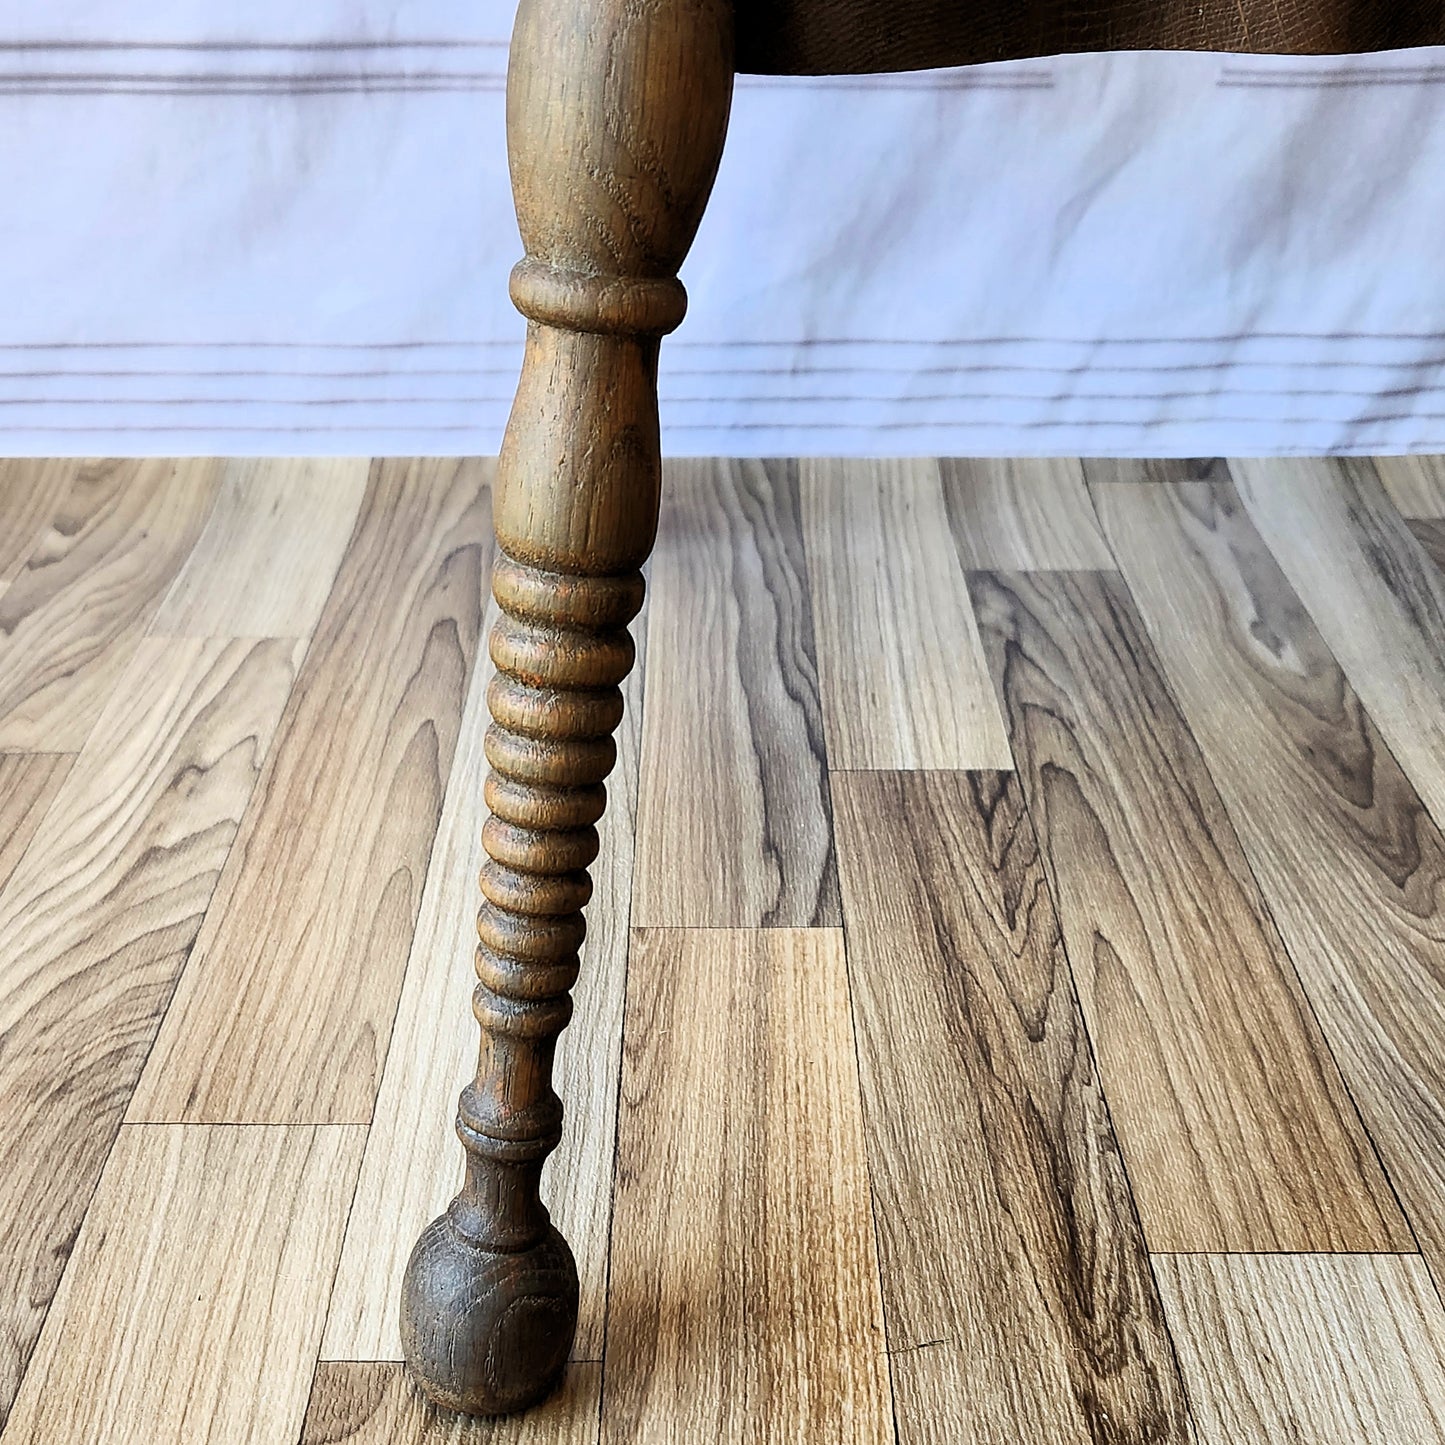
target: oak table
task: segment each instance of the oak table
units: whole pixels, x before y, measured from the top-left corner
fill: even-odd
[[[722,151],[734,73],[818,74],[908,70],[1087,50],[1198,49],[1280,53],[1345,53],[1445,42],[1445,0],[743,0],[521,0],[511,50],[506,113],[513,187],[526,255],[511,275],[511,297],[528,321],[524,366],[501,452],[494,508],[499,551],[492,586],[502,614],[491,635],[485,849],[474,1009],[482,1030],[477,1078],[461,1095],[457,1127],[467,1157],[463,1191],[417,1241],[403,1285],[402,1336],[407,1361],[426,1394],[444,1407],[485,1415],[520,1410],[553,1390],[569,1357],[579,1300],[575,1263],[539,1196],[541,1165],[560,1140],[562,1105],[550,1082],[556,1038],[568,1021],[608,775],[633,646],[627,627],[643,603],[642,566],[655,539],[661,475],[656,380],[659,339],[682,321],[686,294],[675,276],[699,224]]]

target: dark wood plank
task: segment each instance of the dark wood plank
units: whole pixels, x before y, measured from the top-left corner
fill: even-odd
[[[971,579],[980,627],[1049,871],[1080,996],[1149,1243],[1156,1250],[1387,1250],[1414,1245],[1314,1021],[1211,778],[1163,679],[1123,583],[1111,573],[990,574]]]
[[[629,965],[603,1398],[603,1435],[609,1442],[787,1440],[889,1445],[893,1432],[858,1080],[840,930],[635,930]]]
[[[73,754],[0,754],[0,891],[12,875],[70,768]]]
[[[900,1441],[1086,1444],[1102,1439],[1187,1442],[1186,1406],[1122,1164],[1096,1078],[1044,872],[1016,776],[996,773],[844,773],[833,778],[848,949]]]
[[[299,650],[294,643],[178,641],[143,639],[91,741],[79,756],[0,897],[0,1248],[0,1415],[9,1405],[164,1009],[205,913],[295,675]]]
[[[57,508],[80,465],[77,459],[50,459],[0,458],[0,592],[13,579],[40,538],[43,529]]]
[[[311,645],[257,793],[133,1102],[132,1118],[151,1121],[274,1122],[367,1122],[371,1115],[477,647],[490,538],[487,464],[471,460],[376,463],[357,529]]]
[[[129,460],[82,465],[61,497],[53,517],[10,585],[0,593],[0,750],[78,752],[174,578],[200,534],[214,500],[220,464],[212,461]]]
[[[699,461],[669,464],[657,546],[651,569],[646,696],[633,920],[640,926],[829,926],[839,917],[812,616],[803,548],[797,464]]]
[[[599,1400],[603,1367],[595,1362],[570,1364],[557,1395],[522,1415],[498,1418],[467,1417],[435,1408],[426,1401],[400,1363],[323,1362],[318,1366],[299,1445],[592,1445],[599,1437]]]
[[[1318,459],[1282,458],[1231,461],[1230,469],[1251,518],[1438,825],[1445,828],[1445,576],[1433,567],[1381,485],[1372,463],[1362,458],[1339,457]]]
[[[1358,1107],[1437,1277],[1445,1281],[1445,932],[1445,838],[1427,812],[1227,482],[1146,489],[1096,484],[1095,498],[1135,598]]]

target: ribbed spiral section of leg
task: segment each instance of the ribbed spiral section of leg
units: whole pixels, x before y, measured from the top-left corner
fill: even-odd
[[[487,695],[493,722],[484,744],[491,770],[484,793],[490,812],[482,837],[489,858],[480,878],[484,901],[478,920],[476,1017],[493,1037],[543,1044],[568,1023],[591,883],[587,870],[599,848],[596,825],[605,807],[604,781],[617,757],[612,736],[624,709],[619,685],[630,669],[635,651],[626,627],[642,605],[643,579],[639,573],[609,577],[581,577],[544,571],[504,556],[494,571],[493,586],[502,614],[491,634],[490,651],[497,670]],[[465,1118],[464,1125],[498,1141],[553,1134],[534,1106],[533,1117]],[[473,1098],[478,1113],[487,1106]]]

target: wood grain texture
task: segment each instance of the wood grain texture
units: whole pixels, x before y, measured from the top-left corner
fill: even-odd
[[[468,1417],[439,1409],[427,1402],[400,1364],[323,1362],[319,1364],[299,1445],[594,1445],[598,1438],[602,1366],[594,1362],[570,1365],[558,1393],[541,1405],[519,1416],[495,1418]]]
[[[76,459],[0,458],[0,593],[13,578],[42,536],[42,531],[58,506],[80,465]]]
[[[51,522],[0,599],[0,750],[70,752],[79,750],[172,581],[199,536],[214,500],[219,464],[211,461],[125,461],[82,464],[59,500]]]
[[[171,1126],[122,1129],[4,1436],[6,1445],[52,1445],[57,1440],[104,1441],[111,1445],[270,1445],[299,1438],[329,1286],[363,1141],[363,1128],[236,1128]]]
[[[0,892],[13,873],[71,766],[73,754],[0,754]]]
[[[1384,491],[1369,461],[1354,458],[1233,461],[1230,468],[1256,526],[1438,825],[1445,826],[1445,578],[1432,566]]]
[[[1376,458],[1374,465],[1385,490],[1400,512],[1406,519],[1445,519],[1445,456],[1412,455]]]
[[[959,559],[967,570],[1080,570],[1112,568],[1114,561],[1100,532],[1085,487],[1082,467],[1077,459],[943,459],[939,463],[945,505]]]
[[[132,1104],[133,1121],[364,1122],[370,1119],[479,638],[482,580],[490,548],[486,520],[488,466],[477,461],[429,461],[376,463],[360,520],[288,705],[262,779]]]
[[[807,585],[796,465],[742,461],[671,464],[650,580],[652,598],[633,917],[639,926],[830,926],[839,920],[811,607]]]
[[[1425,553],[1439,570],[1445,576],[1445,520],[1437,519],[1410,519],[1408,523],[1410,531]]]
[[[603,1438],[610,1441],[784,1440],[878,1445],[893,1438],[863,1130],[841,934],[833,930],[698,931],[634,930],[629,975],[603,1408]]]
[[[1422,1262],[1410,1256],[1165,1256],[1154,1259],[1160,1288],[1191,1399],[1199,1445],[1232,1445],[1246,1441],[1289,1441],[1304,1445],[1360,1445],[1365,1442],[1445,1443],[1445,1316]]]
[[[1318,1030],[1198,748],[1165,685],[1137,614],[1117,576],[1091,573],[976,574],[972,580],[980,627],[1041,841],[1084,1011],[1149,1245],[1170,1250],[1387,1250],[1414,1246]]]
[[[998,708],[988,683],[960,564],[952,543],[936,461],[807,461],[802,466],[804,532],[812,590],[828,760],[835,769],[1012,768],[1012,760]]]
[[[0,1221],[0,1415],[9,1404],[160,1020],[217,882],[296,672],[297,644],[277,641],[232,643],[143,639],[87,747],[76,761],[0,898],[0,1168],[4,1206]]]
[[[150,627],[154,635],[260,637],[309,636],[317,623],[353,529],[366,489],[369,465],[365,458],[313,458],[291,459],[229,459],[223,466],[215,507],[195,547],[171,587]]]
[[[1187,1411],[1123,1167],[1095,1072],[1036,843],[1016,775],[851,773],[833,776],[849,959],[900,1441],[1090,1444],[1101,1439],[1187,1442]]]
[[[396,1307],[407,1257],[419,1230],[445,1207],[462,1183],[462,1159],[454,1128],[455,1098],[476,1067],[476,1024],[469,1006],[475,979],[469,960],[476,943],[475,880],[484,861],[478,805],[484,790],[487,668],[474,674],[386,1062],[329,1311],[321,1358],[334,1361],[402,1360]],[[562,1141],[544,1173],[544,1190],[552,1216],[574,1249],[582,1287],[574,1358],[601,1360],[610,1223],[640,737],[643,670],[638,667],[622,686],[628,710],[616,735],[619,760],[608,786],[608,808],[598,825],[599,855],[589,870],[595,881],[572,1021],[559,1043],[555,1070],[565,1109]],[[634,624],[641,651],[646,630]]]
[[[1342,1072],[1437,1277],[1445,1282],[1445,929],[1445,838],[1436,827],[1253,526],[1232,487],[1225,482],[1145,489],[1105,484],[1094,488],[1099,511],[1180,703],[1215,779]]]

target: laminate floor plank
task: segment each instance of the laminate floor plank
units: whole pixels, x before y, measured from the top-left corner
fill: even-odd
[[[1310,1011],[1207,768],[1165,683],[1122,580],[1103,573],[978,574],[971,578],[983,641],[1007,716],[1031,815],[1038,830],[1083,1008],[1149,1245],[1156,1250],[1389,1250],[1415,1247]]]
[[[171,583],[199,537],[214,500],[219,463],[207,460],[167,461],[126,460],[82,464],[60,498],[51,521],[0,598],[0,751],[76,752],[80,749]]]
[[[39,540],[43,529],[54,513],[80,465],[77,459],[50,459],[0,458],[0,593],[13,578]]]
[[[353,1207],[324,1335],[322,1359],[341,1361],[401,1361],[398,1307],[404,1268],[417,1235],[450,1201],[462,1183],[462,1151],[454,1127],[457,1095],[475,1072],[479,1036],[471,1005],[479,873],[485,857],[481,844],[488,667],[477,667],[474,675]],[[599,825],[599,856],[589,869],[594,885],[571,1023],[558,1044],[555,1087],[565,1106],[563,1140],[543,1171],[543,1192],[554,1220],[572,1246],[582,1285],[575,1358],[601,1360],[602,1351],[639,753],[643,670],[639,666],[622,685],[627,711],[616,735],[619,762],[608,782],[608,809]],[[634,624],[640,652],[646,637]]]
[[[1089,1445],[1102,1439],[1188,1442],[1187,1409],[1124,1170],[1095,1073],[1033,832],[1013,773],[835,773],[839,858],[899,1440],[944,1445]]]
[[[1432,565],[1382,488],[1370,461],[1354,458],[1232,461],[1235,482],[1254,523],[1438,825],[1445,827],[1445,577]]]
[[[487,465],[473,460],[376,463],[357,528],[311,645],[251,807],[132,1104],[131,1121],[271,1123],[370,1121],[477,648],[490,539]]]
[[[277,641],[219,642],[143,639],[93,737],[73,764],[0,898],[0,1215],[0,1416],[11,1401],[171,992],[201,923],[296,674],[298,644]]]
[[[642,926],[775,927],[836,925],[839,917],[811,607],[806,577],[796,464],[740,461],[673,463],[667,469],[658,542],[652,565],[645,713],[633,917]]]
[[[355,524],[366,490],[369,468],[366,458],[295,458],[231,459],[225,462],[214,509],[193,551],[169,590],[150,628],[153,635],[308,637],[316,626]]]
[[[361,1127],[246,1128],[165,1126],[122,1129],[3,1438],[4,1445],[53,1445],[60,1441],[104,1442],[110,1445],[269,1445],[296,1440],[302,1427],[329,1287],[365,1132]]]
[[[1360,1255],[1165,1256],[1154,1259],[1158,1280],[1191,1400],[1200,1445],[1287,1441],[1300,1445],[1439,1444],[1445,1441],[1445,1314],[1419,1258]]]
[[[828,762],[833,769],[1012,768],[1003,722],[988,682],[962,572],[952,540],[936,461],[806,461],[802,465],[803,523],[816,626]]]
[[[599,1436],[600,1363],[571,1364],[557,1395],[520,1416],[491,1419],[462,1416],[433,1408],[422,1397],[401,1364],[392,1363],[322,1362],[318,1367],[300,1445],[594,1445]]]
[[[957,552],[965,570],[1084,570],[1113,568],[1113,559],[1099,528],[1085,488],[1082,466],[1077,459],[956,458],[939,460],[945,505]]]
[[[0,754],[0,892],[13,873],[74,761],[73,754]]]
[[[1445,519],[1445,456],[1410,455],[1376,458],[1374,464],[1384,489],[1405,519]]]
[[[1445,842],[1227,482],[1144,489],[1107,485],[1094,488],[1099,510],[1178,699],[1210,768],[1341,1069],[1437,1278],[1445,1282],[1445,905]]]
[[[884,1445],[893,1435],[862,1119],[840,930],[634,930],[629,972],[603,1397],[603,1439],[610,1441],[787,1441]]]

